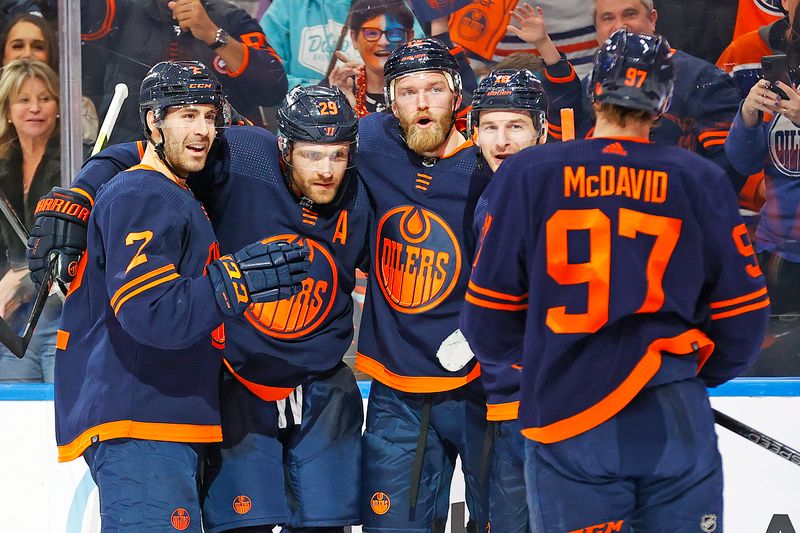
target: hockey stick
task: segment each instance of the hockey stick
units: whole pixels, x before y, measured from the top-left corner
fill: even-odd
[[[716,423],[769,451],[800,467],[800,452],[799,452],[767,435],[729,416],[714,409],[712,409]]]
[[[54,274],[56,258],[52,258],[44,279],[38,292],[23,332],[22,336],[17,335],[5,321],[0,317],[0,342],[8,348],[18,359],[23,357],[32,337],[33,332],[43,309],[50,291]],[[26,247],[29,233],[13,208],[5,194],[0,189],[0,210],[22,242]],[[66,295],[67,289],[59,282],[60,296]]]
[[[126,85],[122,83],[118,83],[115,87],[114,94],[103,122],[98,134],[95,144],[91,153],[92,157],[101,151],[107,142],[112,132],[124,101],[128,95],[128,89]]]

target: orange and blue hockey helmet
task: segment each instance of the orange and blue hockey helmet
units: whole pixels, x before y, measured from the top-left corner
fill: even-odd
[[[480,123],[480,112],[490,110],[516,110],[529,112],[537,132],[542,132],[548,108],[548,98],[541,83],[530,70],[501,69],[490,72],[480,83],[473,93],[472,103],[467,122],[467,130],[471,135]]]
[[[661,36],[627,31],[623,28],[614,32],[596,53],[593,69],[587,89],[591,100],[597,103],[608,103],[625,108],[645,111],[657,117],[667,110],[674,86],[675,68],[672,59],[673,54],[667,41]]]

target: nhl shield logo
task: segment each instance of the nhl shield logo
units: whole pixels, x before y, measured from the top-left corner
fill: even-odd
[[[708,533],[714,533],[717,529],[717,514],[706,514],[701,518],[700,526],[703,532]]]
[[[244,495],[238,495],[234,500],[232,504],[234,511],[238,514],[243,515],[249,512],[252,508],[252,504],[251,500],[248,496]]]
[[[190,524],[190,516],[187,510],[183,508],[178,508],[173,511],[171,518],[171,523],[173,528],[180,531],[186,530]]]
[[[390,508],[391,504],[390,499],[388,495],[382,492],[375,492],[371,498],[370,503],[371,510],[378,515],[382,515],[388,512]]]

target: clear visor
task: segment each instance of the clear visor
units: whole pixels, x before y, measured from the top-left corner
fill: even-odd
[[[514,144],[521,146],[527,146],[534,143],[539,137],[539,133],[529,126],[525,126],[518,124],[505,124],[501,125],[491,124],[480,124],[475,132],[479,144],[501,144],[505,143]]]
[[[291,168],[305,172],[333,173],[342,172],[355,166],[355,157],[352,157],[355,152],[356,142],[326,144],[299,142],[290,143],[283,136],[280,141],[285,163]]]
[[[456,96],[453,81],[449,73],[437,71],[425,71],[406,75],[392,81],[390,98],[401,106],[432,107],[451,110]]]

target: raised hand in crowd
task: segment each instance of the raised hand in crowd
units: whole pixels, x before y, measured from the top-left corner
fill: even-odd
[[[173,16],[181,30],[191,32],[194,37],[207,43],[213,43],[216,37],[217,25],[212,21],[202,3],[201,0],[176,0],[168,3],[168,7],[172,10]]]
[[[355,77],[359,75],[360,71],[364,66],[363,61],[350,59],[347,55],[340,51],[336,51],[335,54],[338,60],[345,64],[336,66],[332,69],[328,79],[330,87],[338,87],[345,95],[352,107],[356,107],[355,86]]]
[[[529,4],[521,3],[511,13],[511,17],[517,25],[509,24],[508,31],[527,43],[533,44],[541,54],[543,59],[547,65],[552,65],[556,63],[560,60],[560,54],[547,33],[543,11],[541,7],[534,7]]]

